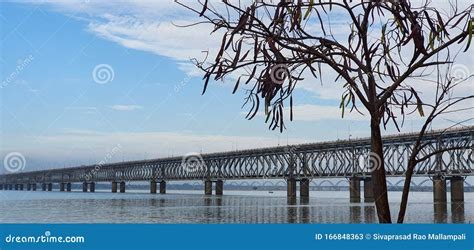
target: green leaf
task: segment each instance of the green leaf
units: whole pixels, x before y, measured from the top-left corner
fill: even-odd
[[[308,9],[307,9],[303,19],[306,20],[310,14],[313,7],[314,1],[315,0],[310,0],[309,3]]]
[[[466,47],[464,51],[465,52],[469,49],[471,42],[473,34],[473,30],[474,28],[473,26],[474,20],[470,20],[469,22],[468,29],[468,41]]]

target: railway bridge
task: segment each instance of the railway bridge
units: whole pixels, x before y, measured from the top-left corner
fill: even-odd
[[[36,191],[39,184],[43,191],[52,191],[54,183],[59,185],[59,191],[70,192],[72,183],[82,183],[82,192],[94,192],[96,182],[107,182],[111,184],[111,192],[125,192],[127,183],[134,181],[149,181],[151,193],[166,193],[166,183],[172,181],[199,180],[204,182],[204,195],[223,195],[224,180],[263,179],[284,179],[287,184],[287,194],[289,198],[296,197],[298,185],[301,198],[309,197],[310,181],[317,178],[347,178],[350,183],[350,201],[361,202],[361,181],[363,181],[364,201],[369,202],[374,200],[372,189],[371,171],[380,165],[380,157],[370,155],[370,137],[361,139],[345,140],[263,148],[204,154],[189,154],[184,156],[145,160],[98,164],[93,165],[25,172],[9,173],[0,175],[0,190],[27,190]],[[427,160],[417,165],[413,177],[428,177],[433,180],[434,201],[446,201],[446,182],[450,181],[452,201],[464,201],[464,177],[474,175],[473,160],[473,144],[474,126],[464,128],[429,132],[423,139],[424,148],[419,157],[431,155]],[[401,177],[405,175],[409,154],[418,135],[414,134],[401,134],[384,137],[384,161],[387,177]],[[457,148],[441,153],[432,154],[446,148]]]

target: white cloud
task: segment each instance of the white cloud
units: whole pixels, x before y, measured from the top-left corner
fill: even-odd
[[[140,109],[144,108],[143,107],[138,105],[114,105],[109,107],[112,109],[118,111],[132,111]]]

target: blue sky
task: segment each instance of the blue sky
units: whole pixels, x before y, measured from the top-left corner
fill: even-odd
[[[149,158],[185,154],[189,152],[211,152],[282,144],[344,139],[368,135],[367,119],[353,114],[341,121],[338,108],[340,93],[330,78],[326,86],[320,86],[319,80],[309,81],[297,90],[295,97],[297,108],[294,122],[287,122],[287,130],[281,134],[277,131],[269,131],[261,116],[251,121],[244,120],[243,90],[232,96],[232,82],[212,84],[205,95],[201,95],[203,83],[198,72],[190,65],[189,58],[199,55],[201,50],[212,49],[219,41],[219,37],[210,37],[208,27],[187,29],[172,26],[171,21],[192,19],[170,1],[156,5],[152,3],[130,2],[113,9],[106,2],[84,1],[44,2],[40,4],[23,2],[2,2],[0,15],[1,39],[1,132],[0,153],[2,157],[10,152],[21,152],[27,159],[26,170],[45,167],[68,166],[93,163],[99,161],[119,144],[120,150],[109,161]],[[114,79],[101,85],[95,81],[93,75],[94,68],[104,63],[112,69]],[[412,131],[417,129],[416,122],[407,122],[404,131]]]

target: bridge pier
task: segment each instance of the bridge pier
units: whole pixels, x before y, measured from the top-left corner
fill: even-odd
[[[117,191],[117,182],[113,181],[111,184],[111,191],[112,193],[116,193]]]
[[[20,184],[20,190],[23,191],[24,189],[24,184]]]
[[[121,181],[120,184],[120,193],[125,193],[125,187],[126,189],[125,182],[126,181]]]
[[[31,189],[31,185],[29,182],[27,185],[27,191],[30,191]]]
[[[88,190],[88,186],[87,182],[83,182],[82,186],[82,190],[83,192],[87,192]]]
[[[65,191],[65,183],[61,182],[60,185],[60,191],[63,192]]]
[[[437,176],[433,177],[433,194],[434,202],[446,203],[447,201],[446,185],[446,181],[444,177],[440,176]]]
[[[72,187],[71,189],[72,186],[70,182],[69,181],[66,185],[66,190],[67,192],[71,192],[71,191]]]
[[[46,183],[42,183],[42,191],[47,191],[47,184]]]
[[[32,191],[36,191],[37,189],[37,185],[38,184],[35,183],[31,184],[31,189]]]
[[[221,180],[217,180],[216,183],[215,194],[218,195],[223,195],[223,181]]]
[[[157,192],[157,182],[155,180],[151,180],[150,183],[150,193],[152,194],[156,194]]]
[[[358,177],[351,177],[349,180],[350,202],[353,203],[360,203],[360,178]]]
[[[460,176],[454,176],[450,179],[451,185],[451,202],[464,202],[464,178]]]
[[[364,202],[373,202],[375,201],[374,197],[373,188],[373,181],[371,177],[367,177],[365,178],[364,179]]]
[[[309,194],[310,180],[308,178],[304,178],[300,180],[300,198],[305,199],[309,198]]]
[[[52,191],[52,183],[48,183],[47,186],[47,191]]]
[[[166,181],[162,180],[161,182],[160,180],[160,194],[166,194]]]
[[[204,183],[205,195],[212,195],[212,181],[210,180],[206,180]]]
[[[95,182],[90,182],[89,184],[89,188],[90,192],[95,192]]]
[[[294,178],[289,178],[287,181],[287,198],[296,198],[296,179]]]

